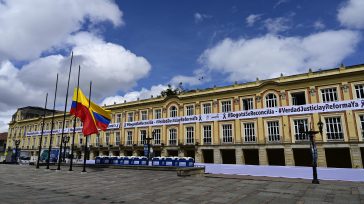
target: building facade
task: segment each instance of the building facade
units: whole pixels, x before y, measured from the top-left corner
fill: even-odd
[[[98,155],[144,155],[143,148],[146,143],[146,137],[153,137],[152,143],[154,156],[190,156],[195,158],[197,162],[266,165],[310,166],[312,160],[309,139],[308,135],[300,134],[304,130],[318,130],[318,122],[323,121],[323,134],[315,134],[318,154],[318,166],[325,167],[336,167],[363,168],[364,148],[364,64],[347,67],[343,66],[333,69],[314,72],[310,70],[306,73],[292,76],[281,76],[277,78],[266,80],[262,80],[241,84],[236,83],[230,86],[188,91],[174,95],[153,97],[149,99],[104,106],[112,112],[112,121],[108,130],[91,136],[89,142],[91,159]],[[24,119],[14,118],[9,127],[8,147],[13,148],[15,139],[21,140],[20,148],[25,151],[31,151],[32,155],[36,155],[39,143],[42,117]],[[59,147],[61,140],[63,114],[55,114],[55,129],[53,137],[53,147]],[[80,132],[81,123],[76,119],[75,151],[76,158],[82,156],[82,147],[85,143],[85,138]],[[51,116],[46,116],[45,133],[43,137],[42,148],[48,148],[50,139]],[[65,124],[65,135],[72,136],[72,117],[68,115]],[[66,146],[70,147],[71,140]],[[305,129],[299,128],[300,124]]]

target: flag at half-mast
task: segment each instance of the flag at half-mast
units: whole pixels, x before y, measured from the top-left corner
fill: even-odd
[[[83,123],[83,127],[82,131],[85,136],[90,135],[96,133],[98,133],[98,128],[104,131],[106,130],[111,120],[111,112],[102,108],[91,101],[89,104],[89,100],[83,93],[80,89],[75,88],[70,113],[71,115],[75,115],[75,117],[78,117]],[[78,92],[78,99],[77,96],[77,90]]]

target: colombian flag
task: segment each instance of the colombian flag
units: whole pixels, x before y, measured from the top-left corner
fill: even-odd
[[[75,117],[78,117],[83,123],[83,129],[82,131],[85,136],[90,135],[96,133],[98,133],[98,128],[104,131],[106,130],[110,122],[111,118],[111,116],[110,111],[105,110],[100,107],[92,102],[89,105],[89,100],[83,93],[80,89],[75,88],[70,113],[71,115],[75,115]],[[78,101],[77,98],[77,90],[78,92]],[[77,107],[77,112],[76,109],[76,105]]]

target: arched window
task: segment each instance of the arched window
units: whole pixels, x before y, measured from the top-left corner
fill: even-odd
[[[177,107],[175,106],[171,106],[170,109],[170,115],[169,113],[170,117],[177,117],[178,116],[177,111]]]
[[[267,94],[265,98],[266,100],[266,107],[277,107],[277,98],[275,94],[271,93],[270,93],[268,94]]]

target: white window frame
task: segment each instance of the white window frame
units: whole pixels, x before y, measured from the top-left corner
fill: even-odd
[[[121,142],[121,138],[120,133],[118,130],[116,133],[115,131],[115,143],[118,147],[119,146]]]
[[[282,125],[281,125],[282,123],[280,119],[269,119],[271,120],[266,120],[265,123],[266,128],[265,129],[266,141],[269,143],[281,143],[283,140],[283,136]],[[269,129],[269,124],[273,122],[278,122],[278,129]],[[273,132],[278,130],[279,135],[278,133],[279,140],[277,140],[277,136],[276,134],[272,134],[270,137],[270,132]],[[271,138],[272,140],[269,139]]]
[[[328,114],[330,115],[325,115],[321,116],[322,118],[321,117],[323,124],[323,138],[324,142],[339,141],[347,141],[346,134],[346,129],[345,122],[344,118],[342,114]],[[343,138],[339,139],[333,138],[334,139],[328,138],[328,132],[326,119],[328,118],[340,118],[341,129],[342,137]],[[334,125],[330,127],[333,127],[334,129],[338,127]],[[331,129],[330,132],[332,131]]]
[[[235,134],[234,128],[234,124],[230,123],[221,123],[220,126],[220,138],[221,144],[230,144],[234,143],[234,132]],[[229,133],[229,130],[224,130],[224,127],[228,125],[232,126],[231,127],[230,132],[231,130],[231,135],[229,136],[225,136],[225,134]]]
[[[96,133],[95,142],[95,146],[98,146],[96,147],[100,146],[100,133],[98,133],[97,135]]]
[[[121,123],[122,121],[122,113],[116,113],[115,116],[115,123]]]
[[[145,138],[148,136],[148,130],[146,129],[139,129],[139,144],[143,145],[146,144],[147,144],[147,140],[146,139],[145,140],[142,133],[145,133]]]
[[[190,145],[195,143],[195,126],[186,126],[185,129],[185,144],[186,144]],[[192,132],[191,130],[192,127]]]
[[[168,129],[168,144],[171,145],[178,145],[178,129],[176,127],[172,127]],[[172,130],[174,131],[173,135],[171,131]],[[174,136],[175,138],[173,139],[172,137]],[[174,142],[170,143],[172,142],[170,141],[176,141]]]
[[[363,86],[362,88],[364,89],[364,81],[362,81],[358,82],[352,83],[352,87],[353,97],[355,99],[364,99],[364,95],[361,96],[361,97],[362,98],[358,97],[356,86],[360,85]]]
[[[161,145],[162,141],[162,130],[159,128],[155,128],[151,131],[155,131],[154,137],[153,140],[153,144],[157,145]]]
[[[203,144],[212,145],[213,143],[213,127],[212,123],[208,123],[206,124],[202,124],[201,127],[202,143]],[[205,129],[205,127],[210,127],[209,135],[210,139],[209,137],[210,142],[209,140],[208,142],[208,138],[204,137],[206,136],[205,133],[209,131],[206,131]]]
[[[126,145],[129,146],[133,145],[133,131],[130,130],[125,132],[127,133],[125,134],[126,138]]]
[[[255,109],[255,99],[252,95],[251,97],[242,97],[240,101],[241,101],[241,111],[247,111]],[[247,110],[244,109],[244,100],[250,100],[251,98],[251,104],[249,105],[253,106],[249,109]]]
[[[233,110],[233,103],[231,99],[226,99],[228,100],[221,100],[220,103],[220,109],[222,113],[226,113],[234,111]],[[224,106],[225,101],[226,102],[228,102],[230,106]],[[227,108],[228,107],[230,108]],[[228,110],[229,109],[231,110]]]
[[[140,113],[140,120],[144,121],[142,120],[148,120],[148,110],[141,110]]]
[[[105,132],[105,145],[108,146],[112,143],[109,142],[111,141],[110,138],[111,135],[109,131]]]
[[[168,110],[169,110],[169,117],[178,117],[178,106],[176,105],[171,105]],[[174,111],[173,109],[172,111],[172,107],[175,107]]]
[[[193,104],[187,104],[189,105],[185,105],[185,114],[186,116],[190,116],[195,115],[195,105]]]
[[[271,108],[278,107],[280,106],[279,102],[279,98],[276,93],[270,92],[269,92],[265,94],[264,99],[264,104],[266,108]],[[269,99],[267,98],[269,95],[273,95],[275,97],[271,99],[270,97]]]
[[[257,121],[255,120],[246,120],[242,122],[241,123],[241,127],[242,139],[243,143],[247,143],[251,144],[252,143],[256,143],[258,142],[258,138],[257,133],[258,135],[257,128]],[[248,141],[246,140],[247,136],[246,134],[245,127],[246,124],[253,124],[254,126],[254,130],[253,128],[254,134],[254,136],[255,140],[253,141]]]
[[[134,112],[128,112],[127,115],[127,122],[133,122],[134,120]]]
[[[289,101],[288,99],[289,103],[287,103],[291,106],[293,106],[293,101],[292,94],[302,92],[304,92],[305,95],[305,99],[306,105],[309,104],[308,101],[308,93],[307,89],[298,89],[296,90],[292,90],[288,91],[288,97]]]
[[[319,98],[321,103],[325,103],[324,102],[322,94],[322,90],[329,89],[331,89],[336,88],[337,100],[338,101],[342,100],[341,99],[341,91],[339,85],[329,85],[327,86],[323,86],[318,88],[318,92]],[[333,102],[335,101],[330,101]]]
[[[302,137],[305,139],[303,139],[297,140],[297,139],[296,135],[297,133],[297,129],[299,132],[299,126],[296,126],[295,121],[304,120],[308,121],[307,122],[306,126],[304,128],[305,131],[309,131],[311,128],[311,120],[310,116],[294,116],[296,117],[292,117],[290,122],[292,143],[298,142],[299,143],[306,142],[310,141],[309,136],[306,134],[301,136]],[[300,135],[297,135],[299,138],[300,136]]]
[[[154,119],[161,119],[162,117],[162,109],[154,109],[153,113],[154,115],[153,114]],[[158,110],[159,114],[157,112]]]
[[[201,104],[202,115],[203,114],[211,114],[212,112],[212,102],[205,102]],[[208,108],[205,109],[205,105],[209,105],[209,111],[204,111]]]

